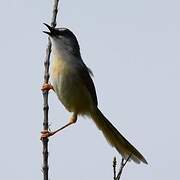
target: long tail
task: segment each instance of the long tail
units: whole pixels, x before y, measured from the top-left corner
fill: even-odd
[[[116,150],[126,159],[130,156],[129,160],[130,159],[139,164],[141,161],[146,164],[147,164],[147,162],[141,153],[132,145],[123,137],[120,133],[106,118],[101,112],[98,108],[96,110],[91,113],[91,116],[97,126],[102,132],[106,138],[110,145],[111,145],[116,148]]]

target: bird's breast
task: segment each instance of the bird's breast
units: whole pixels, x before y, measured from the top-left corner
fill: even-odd
[[[65,63],[62,58],[58,57],[54,57],[52,60],[51,69],[51,76],[52,78],[56,78],[61,74],[62,74],[65,69]]]
[[[72,112],[78,112],[82,113],[86,112],[90,105],[92,100],[91,99],[90,95],[87,90],[80,78],[78,71],[78,69],[73,66],[73,63],[69,63],[68,61],[65,61],[59,57],[54,57],[52,60],[50,77],[51,75],[51,81],[55,91],[59,99],[66,108],[68,110]]]

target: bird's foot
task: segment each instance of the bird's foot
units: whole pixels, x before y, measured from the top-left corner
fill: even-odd
[[[64,129],[72,124],[76,123],[77,119],[77,113],[75,113],[70,117],[69,122],[70,123],[68,123],[62,127],[58,129],[57,130],[52,132],[47,130],[44,130],[40,133],[42,134],[40,139],[43,140],[43,139],[47,139],[49,137],[54,135],[58,132]]]
[[[43,130],[42,132],[41,130],[41,135],[42,133],[40,140],[41,140],[49,138],[49,137],[54,135],[55,133],[47,130]]]
[[[44,83],[42,86],[41,90],[44,91],[48,91],[52,89],[53,90],[54,90],[53,86],[49,83]]]

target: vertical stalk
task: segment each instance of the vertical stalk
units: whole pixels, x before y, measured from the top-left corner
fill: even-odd
[[[43,168],[42,166],[43,172],[43,180],[47,180],[49,179],[48,174],[49,167],[48,164],[48,143],[49,139],[48,138],[44,138],[42,139],[43,149]],[[51,43],[49,37],[48,40],[48,44],[46,50],[46,55],[44,63],[45,70],[44,73],[44,83],[48,83],[49,81],[49,69],[50,61],[51,47]],[[48,104],[48,91],[43,91],[43,96],[44,104],[43,109],[44,113],[43,130],[48,130],[49,125],[48,118],[49,105]],[[56,26],[56,21],[58,10],[58,6],[59,0],[54,0],[53,11],[52,19],[51,22],[51,26],[54,27]]]

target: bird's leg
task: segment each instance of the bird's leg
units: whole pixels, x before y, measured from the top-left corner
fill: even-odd
[[[42,86],[41,90],[44,91],[48,91],[52,89],[53,90],[54,90],[53,86],[49,83],[44,83]]]
[[[42,134],[40,139],[42,140],[43,138],[47,138],[54,135],[55,134],[60,131],[64,129],[72,124],[76,123],[77,119],[77,113],[73,113],[73,114],[70,118],[68,123],[62,127],[58,129],[55,131],[51,132],[47,130],[42,131],[41,134]]]

